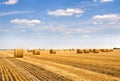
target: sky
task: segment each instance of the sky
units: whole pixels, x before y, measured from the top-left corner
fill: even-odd
[[[46,49],[55,48],[59,49],[68,48],[109,48],[120,47],[120,0],[0,0],[0,49],[24,48],[29,48],[27,49],[36,48],[41,48]]]

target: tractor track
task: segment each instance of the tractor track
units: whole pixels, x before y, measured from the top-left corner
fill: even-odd
[[[27,71],[34,76],[40,81],[73,81],[69,79],[57,74],[53,73],[50,71],[48,71],[40,67],[34,65],[20,60],[13,58],[8,58],[8,60],[12,61],[14,64],[23,68]]]
[[[1,72],[2,76],[2,81],[18,81],[16,80],[23,81],[38,81],[34,79],[33,79],[28,76],[22,71],[17,67],[15,65],[11,64],[9,60],[6,58],[1,58],[0,63]]]

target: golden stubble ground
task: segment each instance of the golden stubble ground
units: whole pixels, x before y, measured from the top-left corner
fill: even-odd
[[[4,81],[13,81],[19,79],[19,80],[34,81],[120,81],[120,50],[115,50],[111,52],[104,52],[96,53],[76,54],[76,51],[60,51],[56,53],[58,54],[49,54],[49,51],[41,51],[41,54],[39,55],[33,55],[32,53],[28,53],[26,50],[23,58],[14,58],[13,51],[9,51],[9,50],[7,51],[0,51],[0,79]],[[14,75],[11,75],[12,74]]]

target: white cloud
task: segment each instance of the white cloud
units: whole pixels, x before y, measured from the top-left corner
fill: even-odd
[[[104,2],[102,3],[109,2],[113,2],[115,0],[99,0],[100,2]],[[94,1],[92,2],[97,2],[98,0],[92,0]]]
[[[65,10],[63,9],[59,9],[55,11],[48,11],[49,16],[50,15],[57,16],[69,16],[76,15],[76,17],[79,17],[85,12],[81,9],[76,8],[76,9],[69,8]]]
[[[81,37],[85,38],[89,38],[91,36],[89,35],[84,35]]]
[[[33,20],[23,19],[16,19],[9,21],[12,23],[24,25],[30,26],[34,26],[42,23],[41,21],[37,19]]]
[[[11,5],[13,5],[17,3],[19,1],[17,0],[9,0],[5,2],[2,2],[2,4]]]
[[[94,26],[95,25],[101,24],[102,26],[103,22],[93,22]]]
[[[106,21],[107,19],[107,21],[114,20],[120,20],[120,15],[116,14],[107,14],[105,15],[97,15],[92,17],[92,19],[97,20],[102,20]]]
[[[105,24],[103,25],[108,24],[113,24],[111,25],[120,23],[120,14],[106,14],[104,15],[97,15],[92,17],[93,21],[92,23],[95,25],[99,25],[98,24],[100,25]]]
[[[100,0],[100,2],[111,2],[115,0],[113,0]]]
[[[99,24],[97,22],[93,22],[94,25]]]
[[[11,15],[21,14],[32,13],[32,11],[13,11],[9,12],[0,12],[0,16],[4,16]]]
[[[22,29],[18,31],[24,32],[27,30],[24,29]]]
[[[120,21],[112,21],[107,24],[114,25],[120,26],[118,25],[120,25]],[[119,28],[120,28],[120,27],[119,27]]]
[[[93,0],[93,2],[96,2],[98,0]]]

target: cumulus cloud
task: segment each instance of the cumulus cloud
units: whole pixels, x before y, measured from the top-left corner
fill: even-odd
[[[23,19],[16,19],[9,21],[12,23],[24,25],[30,26],[34,26],[42,23],[41,22],[41,21],[37,19],[33,20]]]
[[[113,0],[99,0],[102,2],[111,2],[115,0]]]
[[[113,2],[115,0],[99,0],[101,2]],[[94,0],[94,2],[97,2],[98,0]]]
[[[0,16],[5,16],[12,15],[21,14],[32,13],[32,11],[12,11],[8,12],[0,12]]]
[[[11,5],[13,5],[17,3],[19,1],[17,0],[9,0],[5,2],[2,2],[2,4]]]
[[[110,24],[108,23],[113,24],[118,23],[120,20],[120,14],[107,14],[105,15],[97,15],[92,17],[93,21],[93,23],[94,25],[99,24]]]
[[[96,2],[98,0],[93,0],[93,2]]]
[[[109,14],[105,15],[99,15],[93,16],[93,19],[98,20],[120,20],[120,15],[116,14]]]
[[[90,35],[84,35],[81,37],[86,38],[90,38]]]
[[[50,15],[57,16],[69,16],[76,15],[76,17],[79,17],[85,12],[81,9],[77,8],[75,9],[69,8],[65,10],[64,9],[60,9],[53,11],[48,11],[49,16]]]

